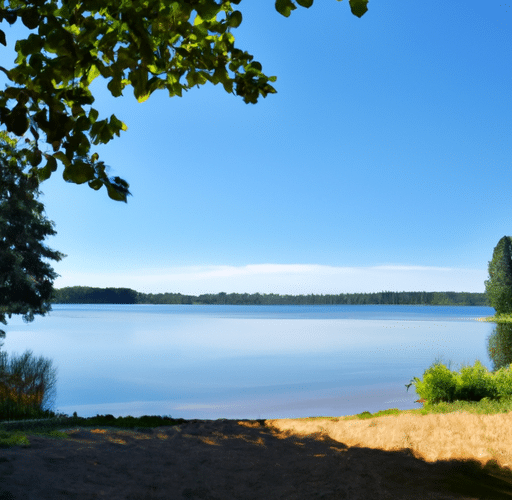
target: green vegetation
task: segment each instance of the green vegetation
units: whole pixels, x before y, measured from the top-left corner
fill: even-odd
[[[56,370],[52,368],[52,361],[41,357],[37,359],[33,357],[31,351],[26,351],[22,356],[18,357],[13,356],[9,361],[7,352],[0,352],[0,420],[35,419],[48,418],[53,414],[49,409],[52,405],[54,400],[56,387]]]
[[[191,304],[224,305],[359,305],[382,304],[407,305],[436,305],[483,306],[487,305],[485,293],[451,292],[392,292],[314,295],[305,295],[253,294],[225,293],[196,295],[183,295],[179,293],[144,294],[128,288],[98,288],[75,286],[55,290],[52,303],[85,304],[113,303],[122,304]]]
[[[455,401],[480,401],[485,400],[485,402],[505,400],[512,398],[512,363],[493,372],[489,372],[478,359],[473,366],[464,365],[458,372],[453,372],[444,364],[437,360],[424,372],[423,381],[415,377],[406,385],[407,391],[411,385],[415,386],[416,393],[431,404],[446,403],[451,403]]]
[[[87,183],[95,191],[105,186],[110,199],[127,202],[129,183],[118,177],[109,178],[107,167],[91,149],[93,145],[106,144],[128,127],[114,115],[103,119],[93,106],[95,99],[91,89],[92,82],[100,77],[108,81],[106,86],[113,97],[120,97],[126,87],[131,87],[136,100],[144,103],[156,90],[166,90],[170,97],[181,96],[191,88],[209,83],[222,86],[225,91],[242,97],[245,103],[256,103],[260,97],[277,92],[270,83],[276,81],[276,77],[264,75],[261,64],[250,54],[236,47],[233,32],[242,22],[242,13],[232,8],[242,0],[176,0],[172,2],[149,0],[87,2],[50,0],[8,0],[0,4],[0,21],[23,24],[25,30],[16,29],[15,33],[30,32],[26,38],[14,40],[17,57],[12,68],[0,67],[9,82],[0,93],[0,124],[17,137],[26,137],[28,145],[21,151],[33,167],[33,174],[45,181],[57,170],[57,161],[64,166],[63,178],[68,182],[79,184]],[[275,0],[276,11],[287,18],[296,7],[292,0]],[[366,11],[368,0],[349,0],[352,13],[360,18]],[[12,43],[12,32],[0,30],[0,44]],[[314,0],[296,0],[301,7],[310,7]],[[40,147],[40,141],[49,145]]]
[[[55,289],[52,303],[73,303],[96,304],[134,304],[138,303],[138,293],[134,290],[126,288],[105,288],[79,287],[66,287],[68,288]]]
[[[512,323],[512,314],[496,314],[493,316],[481,318],[479,319],[482,321],[498,323]]]
[[[508,398],[501,400],[493,400],[483,399],[478,402],[457,400],[450,403],[446,402],[442,402],[435,404],[426,404],[421,408],[410,410],[399,410],[395,408],[380,411],[373,413],[367,411],[354,415],[340,417],[324,416],[307,417],[303,420],[327,419],[335,421],[346,420],[364,420],[389,415],[397,415],[407,413],[422,415],[433,414],[445,414],[459,412],[465,412],[475,414],[489,415],[512,412],[512,398]]]
[[[163,426],[172,426],[181,424],[187,422],[187,420],[181,419],[175,419],[165,416],[144,416],[136,418],[130,416],[117,418],[111,415],[97,415],[94,417],[85,418],[77,416],[76,411],[72,417],[64,415],[56,415],[52,412],[51,417],[44,420],[8,422],[0,422],[0,448],[4,447],[19,446],[29,446],[30,444],[27,438],[27,434],[34,435],[42,435],[57,438],[67,438],[69,435],[57,430],[63,428],[70,428],[81,427],[88,428],[92,427],[96,428],[101,427],[124,429],[133,429],[139,431],[144,431],[145,429]]]
[[[473,366],[463,365],[458,372],[453,372],[437,359],[424,373],[422,381],[416,377],[406,386],[407,390],[413,384],[418,395],[425,400],[423,407],[415,410],[399,410],[395,408],[373,413],[366,411],[356,415],[341,417],[308,417],[314,419],[328,418],[335,421],[341,420],[368,419],[388,415],[397,415],[403,413],[410,413],[423,415],[430,414],[442,414],[458,412],[464,412],[489,415],[512,412],[512,364],[504,368],[489,373],[478,359]]]
[[[15,141],[10,140],[5,132],[0,132],[0,322],[7,325],[6,314],[10,319],[13,314],[22,314],[24,320],[28,322],[34,320],[34,314],[45,315],[51,308],[50,301],[53,290],[52,282],[58,276],[44,259],[61,260],[65,255],[49,248],[43,243],[46,236],[56,234],[53,222],[45,217],[43,204],[36,200],[40,193],[38,180],[24,172],[28,164],[19,153]],[[0,338],[5,337],[5,332],[0,329]]]
[[[485,283],[486,292],[490,306],[495,308],[497,316],[512,313],[512,237],[508,236],[503,236],[494,249],[492,259],[488,265],[489,278]]]
[[[0,92],[0,202],[2,206],[0,216],[0,321],[5,324],[5,314],[23,314],[26,321],[33,321],[33,315],[49,312],[55,272],[39,257],[60,260],[64,255],[44,247],[40,243],[46,235],[54,234],[51,223],[43,217],[43,205],[34,200],[39,184],[51,177],[61,163],[64,178],[67,183],[86,184],[95,191],[105,187],[110,199],[127,202],[129,184],[119,177],[108,177],[108,167],[91,148],[109,142],[128,127],[114,115],[104,119],[93,106],[96,101],[90,87],[99,76],[108,81],[106,86],[113,97],[120,97],[126,87],[131,87],[136,100],[143,103],[156,90],[167,90],[170,97],[183,95],[184,91],[209,83],[222,85],[225,91],[242,97],[245,103],[257,103],[259,98],[277,92],[270,83],[277,77],[264,75],[261,64],[250,54],[236,47],[232,31],[242,23],[242,14],[232,7],[242,0],[176,0],[172,2],[148,0],[88,2],[49,0],[7,0],[0,3],[0,22],[15,25],[17,29],[6,31],[0,28],[0,44],[13,47],[17,55],[10,68],[5,57],[0,70],[8,82]],[[276,0],[275,9],[287,18],[297,6],[310,7],[314,0]],[[352,13],[360,18],[366,11],[368,0],[349,0]],[[6,335],[0,329],[0,339]]]

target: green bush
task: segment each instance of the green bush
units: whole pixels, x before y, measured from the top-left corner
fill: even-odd
[[[446,402],[453,402],[457,388],[457,376],[445,366],[440,363],[436,363],[424,372],[423,381],[416,378],[414,383],[417,394],[422,398],[433,404],[441,401]]]
[[[512,396],[512,362],[510,365],[501,368],[495,372],[493,378],[494,384],[496,388],[498,398],[506,398]]]
[[[484,398],[497,399],[498,393],[493,377],[481,363],[480,361],[476,361],[474,366],[466,366],[460,369],[460,373],[457,377],[457,386],[455,396],[455,400],[472,401],[479,401]]]
[[[360,419],[364,419],[372,417],[372,416],[371,412],[367,411],[365,411],[357,415],[357,417]]]
[[[414,384],[417,394],[432,404],[444,402],[450,403],[454,401],[481,401],[482,399],[497,400],[504,398],[512,398],[512,364],[493,373],[489,372],[478,359],[473,366],[465,366],[460,369],[459,373],[453,372],[443,364],[437,361],[424,372],[423,380],[414,377],[410,384],[406,385],[407,389]]]

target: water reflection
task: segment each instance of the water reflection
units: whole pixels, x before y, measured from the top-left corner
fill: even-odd
[[[487,344],[488,354],[493,364],[493,372],[512,363],[512,323],[497,323],[491,334],[487,340]]]

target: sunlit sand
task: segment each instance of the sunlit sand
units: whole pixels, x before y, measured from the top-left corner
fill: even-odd
[[[497,464],[504,467],[512,468],[512,412],[491,415],[475,414],[464,412],[457,412],[448,414],[433,414],[421,415],[409,413],[382,416],[365,420],[338,420],[330,418],[306,419],[285,419],[267,420],[266,424],[270,425],[285,436],[296,435],[304,436],[319,433],[350,446],[365,447],[390,451],[402,449],[409,449],[415,457],[430,462],[446,459],[475,459],[484,465],[490,460],[496,460]]]

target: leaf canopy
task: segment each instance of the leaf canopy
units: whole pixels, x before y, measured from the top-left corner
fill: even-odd
[[[115,116],[99,119],[99,113],[93,106],[95,99],[89,87],[98,76],[107,80],[107,88],[114,97],[120,97],[129,86],[138,102],[146,101],[154,91],[166,89],[170,97],[181,96],[190,88],[210,83],[223,86],[225,91],[242,97],[245,103],[256,103],[260,98],[277,92],[272,84],[277,78],[263,73],[262,65],[249,53],[236,47],[232,30],[242,24],[242,13],[232,7],[242,0],[179,0],[168,2],[157,0],[90,0],[86,2],[75,0],[1,0],[0,5],[0,20],[12,24],[20,22],[32,32],[28,37],[15,43],[17,57],[13,68],[0,68],[7,76],[10,83],[0,94],[0,123],[10,132],[20,137],[32,133],[33,149],[25,148],[19,153],[27,155],[40,181],[46,180],[56,170],[57,160],[64,166],[65,181],[81,184],[87,181],[93,190],[105,186],[110,197],[125,202],[130,193],[126,182],[118,178],[109,178],[96,153],[91,153],[92,146],[109,142],[128,127]],[[287,18],[298,6],[291,0],[276,0],[275,9]],[[352,13],[360,18],[366,11],[368,0],[349,0]],[[39,145],[40,140],[51,145],[53,152],[41,152]],[[299,6],[309,8],[314,0],[296,0]],[[7,45],[6,33],[0,29],[0,44]]]

